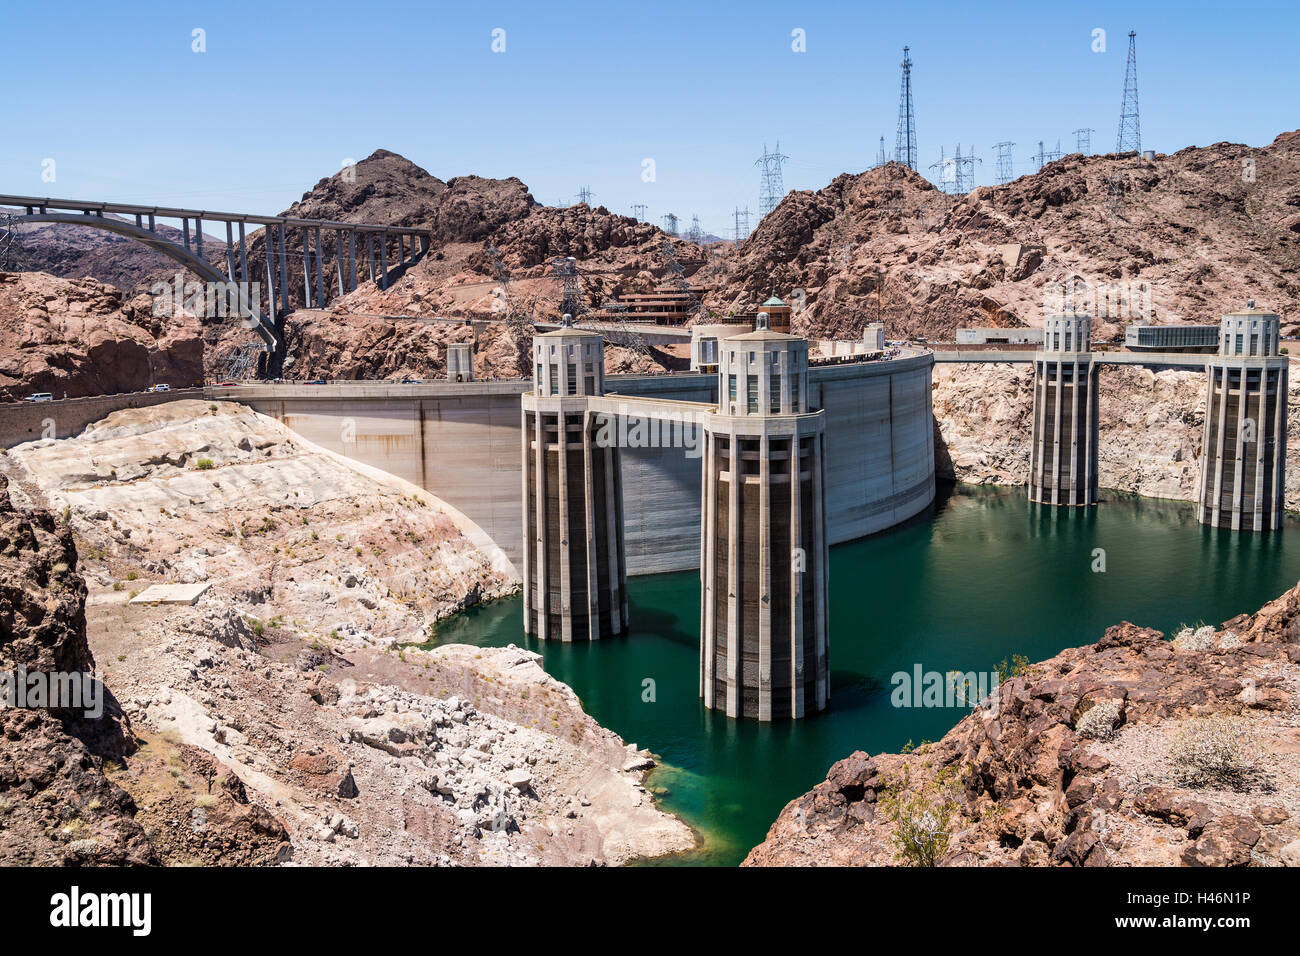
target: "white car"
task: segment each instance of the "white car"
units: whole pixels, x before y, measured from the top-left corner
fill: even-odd
[[[166,392],[170,391],[170,386],[166,383],[153,385],[147,390],[150,392]]]
[[[46,402],[53,401],[53,394],[46,392],[39,392],[28,395],[24,400],[28,402]]]

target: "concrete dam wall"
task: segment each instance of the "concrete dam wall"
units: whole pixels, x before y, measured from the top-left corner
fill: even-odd
[[[320,385],[262,385],[210,390],[209,397],[240,401],[281,422],[314,443],[421,485],[473,519],[521,566],[522,418],[520,395],[532,387],[529,382],[405,384],[369,383]],[[882,362],[810,368],[809,403],[826,409],[826,492],[829,543],[842,543],[885,529],[922,511],[934,498],[934,454],[930,388],[931,355],[922,355]],[[700,555],[701,457],[680,447],[622,448],[626,555],[629,574],[647,574],[698,568]],[[616,401],[619,395],[693,402],[717,402],[717,377],[712,375],[679,374],[654,376],[611,376],[606,380],[607,398]]]

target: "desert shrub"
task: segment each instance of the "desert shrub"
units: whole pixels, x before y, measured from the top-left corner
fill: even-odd
[[[994,667],[998,675],[999,683],[1003,683],[1010,679],[1021,675],[1028,671],[1031,665],[1030,661],[1025,655],[1014,654],[1009,665],[1005,658]]]
[[[936,866],[946,852],[951,838],[951,821],[958,808],[958,785],[951,773],[941,772],[924,784],[914,785],[905,769],[901,779],[892,783],[881,796],[880,807],[894,827],[890,838],[898,861],[908,866],[927,867]]]
[[[1099,740],[1109,740],[1114,734],[1120,717],[1122,702],[1116,698],[1106,698],[1098,701],[1076,721],[1075,730],[1081,736]]]
[[[1203,718],[1194,718],[1186,722],[1176,734],[1169,753],[1178,782],[1189,787],[1219,787],[1246,790],[1256,778],[1262,751],[1252,727],[1245,718],[1224,714]]]
[[[1214,644],[1215,629],[1211,626],[1183,627],[1173,639],[1173,646],[1179,650],[1186,651],[1203,651],[1212,648]]]
[[[201,470],[208,470],[213,468],[214,464],[212,460],[205,457],[197,460],[195,464],[196,469]]]

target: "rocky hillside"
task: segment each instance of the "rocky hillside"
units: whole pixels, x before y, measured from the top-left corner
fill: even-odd
[[[950,340],[958,326],[1041,324],[1045,285],[1080,279],[1094,292],[1111,284],[1150,283],[1152,322],[1216,322],[1220,314],[1252,298],[1284,314],[1289,333],[1300,324],[1300,131],[1284,133],[1260,150],[1229,143],[1189,148],[1148,161],[1132,156],[1072,154],[1001,187],[982,187],[963,197],[946,196],[918,175],[895,163],[856,175],[842,175],[818,192],[791,192],[741,246],[737,259],[706,275],[720,284],[709,303],[722,310],[759,302],[774,286],[783,294],[800,287],[807,295],[807,309],[795,317],[796,328],[827,335],[857,336],[864,322],[882,318],[891,337],[917,336]],[[1095,324],[1097,334],[1115,337],[1133,317],[1121,314]],[[1118,213],[1111,213],[1112,178],[1123,188]]]
[[[126,302],[118,290],[95,279],[62,280],[42,273],[0,273],[0,401],[17,401],[34,391],[48,391],[60,398],[140,390],[158,382],[183,387],[202,380],[204,350],[197,321],[181,318],[165,321],[153,316],[148,300],[140,297]]]
[[[281,214],[288,216],[426,227],[434,232],[434,247],[416,266],[392,271],[388,290],[365,281],[356,291],[328,302],[326,310],[300,310],[284,319],[285,378],[436,378],[445,367],[443,345],[456,335],[411,321],[440,315],[492,323],[479,359],[481,377],[516,377],[527,368],[531,339],[521,332],[531,320],[554,320],[559,314],[559,285],[549,277],[549,260],[560,255],[576,257],[588,308],[595,308],[619,291],[650,291],[667,270],[662,245],[669,239],[653,226],[582,204],[560,210],[538,204],[520,180],[465,176],[443,181],[395,153],[380,149],[354,166],[321,180]],[[102,337],[119,312],[153,336],[165,338],[162,351],[188,347],[202,372],[162,360],[152,378],[138,360],[109,361],[103,349],[84,359],[75,353],[81,338],[60,338],[60,329],[34,336],[22,329],[34,305],[0,293],[0,330],[12,325],[22,354],[8,362],[11,394],[45,390],[72,395],[146,387],[156,381],[173,383],[240,376],[257,346],[256,336],[229,320],[204,320],[185,314],[154,316],[149,287],[174,276],[175,265],[127,240],[86,228],[41,226],[23,232],[24,265],[76,279],[89,275],[119,284],[120,296],[101,286],[101,299],[67,309],[57,295],[47,294],[36,305],[52,304],[56,321],[65,314],[79,316],[88,342]],[[698,246],[671,239],[675,257],[694,270],[706,255]],[[32,273],[21,280],[38,294],[67,284]],[[262,231],[249,235],[249,258],[254,265],[266,255]],[[614,368],[638,367],[648,363],[617,351],[611,357]],[[302,302],[303,280],[291,270],[290,285],[296,301]],[[324,234],[326,255],[334,254],[335,235]],[[498,324],[507,316],[517,319],[511,331]],[[211,258],[225,247],[213,242]],[[646,365],[661,371],[667,360]]]
[[[1099,480],[1101,487],[1145,496],[1181,500],[1195,500],[1204,423],[1205,379],[1204,372],[1112,367],[1101,372],[1099,439]],[[933,379],[937,475],[969,483],[1017,485],[1027,484],[1032,428],[1032,370],[1027,364],[936,364]],[[1285,503],[1290,510],[1300,510],[1300,383],[1293,369],[1290,379]]]
[[[240,405],[182,401],[112,414],[76,438],[28,443],[0,457],[0,468],[15,476],[24,507],[47,507],[44,519],[64,543],[62,551],[41,540],[41,563],[0,560],[0,597],[29,619],[46,572],[76,562],[72,539],[85,557],[68,601],[70,615],[86,604],[81,633],[129,717],[139,750],[96,766],[125,818],[149,835],[130,857],[123,848],[101,862],[364,865],[609,864],[691,848],[695,839],[684,825],[655,807],[641,780],[654,759],[593,722],[569,688],[551,679],[528,651],[429,645],[443,616],[514,590],[518,577],[502,552],[473,524],[419,488],[320,450]],[[17,788],[42,758],[31,736],[9,761],[0,747],[0,790]],[[78,777],[56,792],[97,822],[109,800]],[[192,602],[140,604],[146,587],[162,583],[207,586]],[[58,861],[5,843],[0,826],[0,861]],[[65,857],[87,831],[83,822],[58,839]],[[48,511],[64,515],[67,527],[57,532]]]
[[[1300,590],[1300,585],[1251,616],[1241,615],[1220,626],[1184,630],[1171,642],[1155,631],[1125,623],[1108,629],[1097,644],[1067,650],[1012,677],[942,739],[906,754],[853,754],[832,766],[825,782],[787,805],[765,839],[746,859],[746,865],[1066,865],[1300,866],[1300,728]]]

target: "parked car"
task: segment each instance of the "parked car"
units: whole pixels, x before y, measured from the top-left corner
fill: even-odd
[[[39,392],[28,395],[24,400],[28,402],[47,402],[53,400],[53,394],[46,392]]]
[[[236,381],[223,381],[216,383],[218,387],[236,387],[242,384]]]
[[[326,380],[322,379],[317,379],[308,381],[304,384],[311,385],[325,385],[327,384]]]
[[[171,391],[169,384],[161,383],[152,386],[147,390],[152,393]]]

